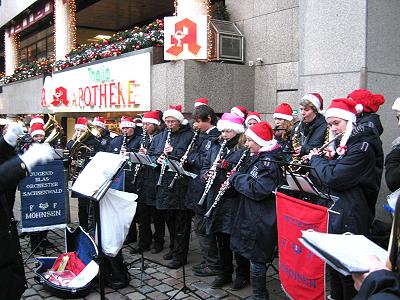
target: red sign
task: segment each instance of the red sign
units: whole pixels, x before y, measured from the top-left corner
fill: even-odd
[[[309,203],[286,195],[277,191],[276,196],[278,236],[279,258],[279,274],[282,286],[286,293],[293,299],[321,300],[325,299],[325,263],[303,246],[299,240],[302,230],[314,229],[314,231],[326,233],[328,230],[328,213],[327,208]]]

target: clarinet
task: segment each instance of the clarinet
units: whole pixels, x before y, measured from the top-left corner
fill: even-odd
[[[208,211],[206,212],[205,217],[209,218],[213,210],[218,204],[222,197],[229,188],[230,187],[230,183],[229,179],[240,167],[248,153],[249,150],[245,150],[240,158],[238,162],[230,172],[228,172],[225,180],[221,186],[213,203]]]
[[[127,135],[125,134],[124,133],[122,143],[119,154],[123,154],[122,153],[123,150],[124,148],[126,153],[127,139]]]
[[[187,159],[188,155],[192,148],[194,144],[197,139],[199,132],[199,130],[196,130],[193,137],[186,150],[184,154],[181,158],[179,163],[182,168]],[[178,179],[179,175],[180,174],[176,173],[171,182],[169,186],[169,188],[173,188],[177,179]]]
[[[211,171],[212,172],[210,176],[208,178],[206,184],[205,189],[198,203],[198,205],[203,205],[204,202],[207,195],[211,188],[216,177],[216,172],[218,163],[221,158],[226,144],[228,140],[223,140],[221,144],[221,146],[217,155],[213,163],[211,168],[210,168],[209,172]]]
[[[140,164],[136,164],[132,181],[132,184],[135,185],[139,171],[140,171],[141,166]],[[142,140],[141,143],[140,148],[145,148],[145,146],[147,135],[145,130],[143,130]]]
[[[166,159],[167,157],[167,153],[163,152],[162,155],[164,158],[163,162],[161,166],[161,170],[160,175],[158,179],[157,186],[161,186],[162,182],[162,179],[165,173],[167,165]],[[166,130],[168,131],[167,136],[167,138],[165,142],[164,147],[169,144],[170,144],[171,140],[171,129],[169,128]]]

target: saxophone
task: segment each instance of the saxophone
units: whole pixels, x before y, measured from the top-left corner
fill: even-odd
[[[288,168],[291,173],[298,172],[301,168],[300,164],[301,158],[300,156],[296,155],[296,153],[293,153],[293,154],[290,161],[289,162]],[[295,128],[292,140],[292,147],[293,149],[301,147],[298,130],[302,123],[302,120]]]

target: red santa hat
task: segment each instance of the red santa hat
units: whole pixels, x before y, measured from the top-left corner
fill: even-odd
[[[195,100],[194,108],[195,106],[195,108],[202,105],[208,105],[209,102],[208,99],[204,98],[199,98]]]
[[[77,118],[77,120],[75,124],[75,130],[79,129],[82,130],[86,130],[86,125],[88,121],[89,120],[85,117],[81,117]]]
[[[44,126],[42,123],[33,123],[30,127],[30,133],[31,137],[33,137],[38,134],[45,135]]]
[[[261,118],[259,113],[257,112],[250,112],[252,111],[248,112],[247,116],[245,120],[245,125],[248,126],[248,122],[253,119],[257,121],[258,122],[256,123],[261,122]]]
[[[95,117],[92,123],[93,125],[98,126],[104,129],[106,129],[106,121],[104,117],[98,116],[100,117]]]
[[[188,124],[188,120],[186,120],[181,111],[182,111],[182,106],[180,105],[169,105],[168,109],[163,113],[163,120],[166,121],[164,120],[168,117],[172,117],[176,119],[183,125],[184,125]]]
[[[273,131],[271,126],[268,122],[264,121],[261,121],[246,130],[245,135],[250,138],[261,147],[260,151],[269,151],[275,149],[279,146],[277,142],[273,137],[274,137]]]
[[[132,117],[124,116],[122,116],[121,119],[120,127],[123,128],[134,128],[135,126],[135,122],[134,122]]]
[[[350,93],[347,97],[352,99],[357,103],[356,108],[357,112],[361,113],[362,112],[370,113],[374,113],[378,111],[379,107],[384,103],[384,96],[379,94],[373,94],[368,90],[362,89],[358,89]]]
[[[246,108],[242,106],[236,106],[232,108],[231,107],[230,113],[235,114],[242,118],[245,118],[247,114],[247,112],[248,112]]]
[[[284,103],[284,102],[279,105],[276,108],[273,115],[274,120],[275,118],[282,119],[290,121],[294,120],[293,119],[293,111],[291,107],[288,103]]]
[[[319,93],[311,93],[304,95],[302,98],[302,100],[307,100],[311,102],[317,110],[318,112],[322,112],[323,108],[323,99]]]
[[[142,119],[142,123],[151,123],[156,125],[160,125],[160,115],[158,111],[149,111],[144,114]]]
[[[219,131],[228,130],[232,130],[236,132],[237,133],[243,133],[245,130],[243,124],[245,120],[237,115],[236,114],[228,113],[224,113],[221,118],[217,123],[217,127]]]
[[[44,124],[44,121],[41,115],[33,115],[30,122],[30,126],[31,126],[36,123]]]
[[[356,116],[357,112],[356,107],[356,103],[353,99],[347,98],[340,98],[338,99],[334,99],[331,103],[327,109],[325,113],[325,118],[334,117],[342,119],[348,121],[345,132],[341,140],[338,148],[334,150],[334,144],[332,143],[328,148],[328,152],[335,150],[340,155],[346,155],[346,144],[351,134],[353,129],[356,122]],[[329,141],[336,137],[331,130],[330,132]]]

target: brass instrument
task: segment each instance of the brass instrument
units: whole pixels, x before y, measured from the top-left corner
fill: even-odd
[[[72,146],[70,151],[70,155],[71,159],[76,163],[70,164],[70,168],[69,173],[72,180],[76,179],[81,171],[84,167],[86,158],[90,155],[93,150],[92,147],[87,146],[84,142],[92,136],[99,138],[101,137],[101,133],[95,126],[90,123],[86,123],[87,129],[76,139]]]
[[[140,164],[136,164],[134,171],[133,180],[132,179],[132,184],[135,185],[139,171],[140,171],[141,166]],[[147,134],[145,130],[143,130],[142,140],[141,142],[140,149],[145,148],[146,138],[147,138]]]
[[[55,141],[61,137],[63,133],[63,129],[62,128],[57,121],[54,115],[48,114],[49,118],[45,125],[44,124],[44,129],[46,136],[46,137],[44,142],[50,144]]]
[[[167,159],[167,153],[163,152],[162,157],[163,155],[164,159],[163,162],[161,166],[161,170],[160,175],[158,179],[157,186],[161,186],[162,182],[162,179],[164,175],[166,170],[167,164],[166,157]],[[171,141],[171,130],[170,128],[166,129],[168,130],[167,137],[164,146],[169,145]]]
[[[230,183],[229,179],[241,166],[249,151],[247,148],[242,154],[238,162],[230,172],[228,172],[225,180],[221,186],[213,203],[208,211],[206,212],[205,217],[209,218],[210,217],[213,210],[218,204],[220,201],[222,197],[229,188],[230,187]]]
[[[204,201],[205,201],[206,197],[212,186],[217,174],[217,166],[222,157],[224,149],[228,140],[223,140],[220,146],[219,152],[218,153],[209,171],[207,172],[211,172],[211,175],[208,177],[204,191],[198,203],[198,205],[203,205]]]
[[[199,134],[200,129],[196,129],[193,137],[186,150],[184,154],[181,158],[179,163],[182,168],[185,163],[189,154],[193,147],[195,142],[196,141]],[[176,173],[171,182],[169,186],[169,188],[173,188],[177,179],[178,179],[179,175],[180,174]]]

